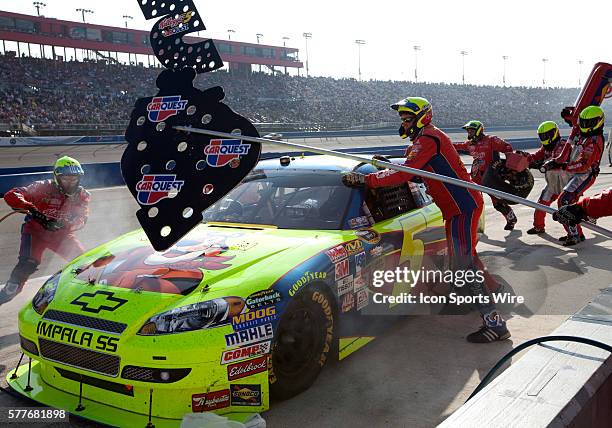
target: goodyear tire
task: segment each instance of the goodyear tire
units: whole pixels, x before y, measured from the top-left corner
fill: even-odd
[[[335,326],[334,306],[328,295],[321,288],[311,286],[295,296],[281,317],[272,348],[270,375],[270,391],[273,398],[281,400],[290,398],[302,392],[310,387],[316,379],[329,358],[333,355]]]
[[[512,177],[512,182],[509,181],[499,173],[499,171],[505,169],[505,159],[499,159],[501,160],[494,161],[486,170],[482,180],[482,185],[524,198],[528,196],[534,185],[534,178],[529,169],[527,169],[519,173],[514,173]],[[513,206],[516,202],[506,200],[504,201]]]

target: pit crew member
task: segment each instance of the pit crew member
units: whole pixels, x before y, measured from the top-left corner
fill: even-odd
[[[612,189],[605,190],[601,193],[591,197],[582,197],[577,203],[564,206],[560,208],[558,212],[553,215],[554,219],[565,225],[574,226],[590,218],[594,219],[606,216],[612,216]]]
[[[604,128],[604,111],[598,106],[588,106],[580,112],[578,124],[580,133],[578,139],[573,145],[568,162],[558,165],[573,176],[563,190],[558,201],[559,208],[576,203],[581,195],[594,183],[600,169],[599,165],[603,154],[604,144],[603,132]],[[564,246],[574,245],[585,239],[580,225],[564,225],[568,235],[559,239],[564,242]]]
[[[419,97],[408,97],[390,106],[398,112],[401,119],[400,135],[404,138],[409,137],[414,144],[407,149],[405,166],[424,170],[471,182],[471,179],[449,137],[432,124],[432,107],[426,99]],[[475,249],[478,223],[483,209],[483,199],[479,192],[448,184],[433,179],[423,178],[429,193],[442,212],[445,222],[447,245],[452,267],[457,270],[463,269],[467,270],[484,269]],[[476,305],[483,318],[483,326],[477,331],[468,335],[466,339],[474,343],[487,343],[508,339],[510,335],[505,322],[497,310],[484,283],[475,281],[468,286],[473,296],[489,296],[488,303],[483,303],[478,299]],[[414,176],[408,173],[389,170],[383,170],[376,173],[365,175],[353,172],[347,174],[342,178],[347,185],[366,185],[373,188],[397,185],[412,180]]]
[[[462,128],[466,130],[468,135],[467,141],[453,144],[458,151],[469,153],[473,158],[471,173],[472,180],[477,184],[481,184],[484,175],[491,163],[499,159],[499,153],[506,153],[514,151],[512,146],[497,136],[485,134],[482,122],[475,120],[469,120]],[[490,195],[494,208],[498,211],[505,217],[506,221],[505,230],[513,230],[518,218],[508,203]]]
[[[87,218],[90,195],[79,183],[84,173],[79,161],[65,155],[55,162],[52,179],[37,181],[25,187],[19,187],[9,190],[4,196],[6,203],[14,209],[27,212],[21,231],[21,242],[18,261],[5,285],[0,291],[0,304],[7,302],[21,292],[26,281],[34,273],[41,262],[44,251],[48,249],[56,253],[65,259],[70,260],[84,252],[84,248],[73,233],[85,226]]]
[[[558,125],[553,121],[545,121],[540,124],[537,131],[541,144],[540,148],[532,154],[521,152],[526,155],[529,162],[529,167],[533,169],[538,169],[545,173],[546,185],[538,199],[538,203],[549,206],[558,198],[571,177],[567,172],[559,167],[559,165],[566,162],[572,147],[565,139],[561,138]],[[527,231],[527,234],[541,234],[545,233],[545,219],[546,213],[537,209],[534,213],[534,218],[533,227]]]

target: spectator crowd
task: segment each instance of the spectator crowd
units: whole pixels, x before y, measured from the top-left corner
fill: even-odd
[[[490,126],[536,125],[545,120],[560,120],[560,112],[563,107],[574,104],[579,88],[545,88],[482,86],[436,83],[418,83],[402,81],[361,81],[323,77],[299,77],[282,74],[252,73],[248,75],[218,71],[201,75],[196,78],[196,86],[202,89],[218,85],[225,89],[226,102],[231,108],[255,122],[291,124],[292,129],[335,129],[397,121],[396,114],[388,108],[391,103],[408,95],[425,97],[433,104],[436,124],[443,127],[457,127],[471,119],[478,119]],[[0,123],[21,123],[35,127],[51,127],[63,124],[125,124],[136,99],[143,96],[151,96],[156,93],[155,80],[161,69],[92,61],[80,62],[0,55],[0,94],[4,105],[0,112]]]

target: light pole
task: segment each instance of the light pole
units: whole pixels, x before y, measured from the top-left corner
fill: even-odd
[[[308,41],[311,37],[312,39],[312,33],[306,32],[304,32],[303,35],[304,39],[305,37],[306,55],[306,69],[307,77],[309,77],[309,64],[308,45]]]
[[[286,41],[290,39],[289,37],[285,36],[282,37],[283,41],[283,47],[286,47]],[[283,60],[286,61],[287,61],[287,53],[285,49],[284,53],[284,57]],[[284,67],[285,73],[286,75],[287,73],[287,66]]]
[[[462,57],[462,84],[466,85],[465,84],[465,56],[468,55],[469,52],[464,50],[463,49],[460,53]]]
[[[506,86],[506,62],[509,57],[506,55],[504,55],[502,56],[503,60],[503,77],[502,82],[503,80],[503,86]]]
[[[88,13],[93,14],[94,12],[93,10],[81,8],[77,8],[76,11],[81,13],[82,15],[82,20],[84,24],[85,22],[85,14]]]
[[[133,20],[133,17],[128,15],[123,15],[122,17],[124,18],[125,22],[125,27],[127,30],[128,26],[128,20]],[[128,51],[128,64],[131,64],[131,55]],[[136,63],[136,60],[135,61]]]
[[[260,38],[264,36],[262,35],[264,34],[258,33],[256,35],[257,40],[257,44],[261,43],[260,42]],[[259,64],[259,71],[261,74],[262,69],[261,64]]]
[[[46,4],[42,2],[38,1],[34,1],[33,4],[34,7],[36,8],[37,16],[40,16],[40,8],[42,8],[46,7]]]
[[[236,32],[236,31],[232,29],[228,29],[227,31],[228,35],[228,40],[231,41],[231,34]]]
[[[88,13],[94,14],[93,13],[95,12],[93,10],[81,8],[77,8],[76,11],[81,13],[82,15],[82,20],[84,24],[85,22],[85,14]],[[89,50],[85,50],[85,52],[87,53],[87,57],[89,60]],[[76,59],[76,54],[75,56],[75,61]]]
[[[361,69],[360,50],[362,45],[366,44],[365,40],[358,39],[354,41],[357,44],[358,48],[358,76],[360,82],[361,80]]]
[[[415,45],[413,46],[415,57],[415,66],[414,73],[415,83],[418,82],[418,51],[421,50],[421,46],[417,45]]]
[[[543,68],[543,81],[542,79],[543,87],[547,86],[546,85],[546,64],[548,61],[548,59],[546,58],[542,58]]]
[[[578,86],[580,87],[581,85],[581,70],[583,62],[582,60],[578,60],[579,70]]]

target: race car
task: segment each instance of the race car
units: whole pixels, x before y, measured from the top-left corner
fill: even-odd
[[[377,171],[370,164],[319,156],[262,160],[241,184],[204,212],[204,222],[166,251],[155,252],[142,230],[133,231],[80,256],[47,280],[34,297],[19,313],[19,329],[22,351],[32,362],[18,367],[6,377],[13,390],[40,403],[68,411],[87,419],[117,426],[178,426],[187,412],[214,412],[238,421],[269,408],[270,397],[287,399],[309,388],[330,359],[343,359],[375,338],[392,318],[381,315],[404,314],[409,306],[384,296],[400,296],[416,292],[441,293],[430,284],[374,283],[373,273],[405,266],[416,271],[429,265],[442,267],[446,248],[442,216],[422,185],[410,183],[383,189],[344,186],[341,174],[351,171],[366,173]]]

